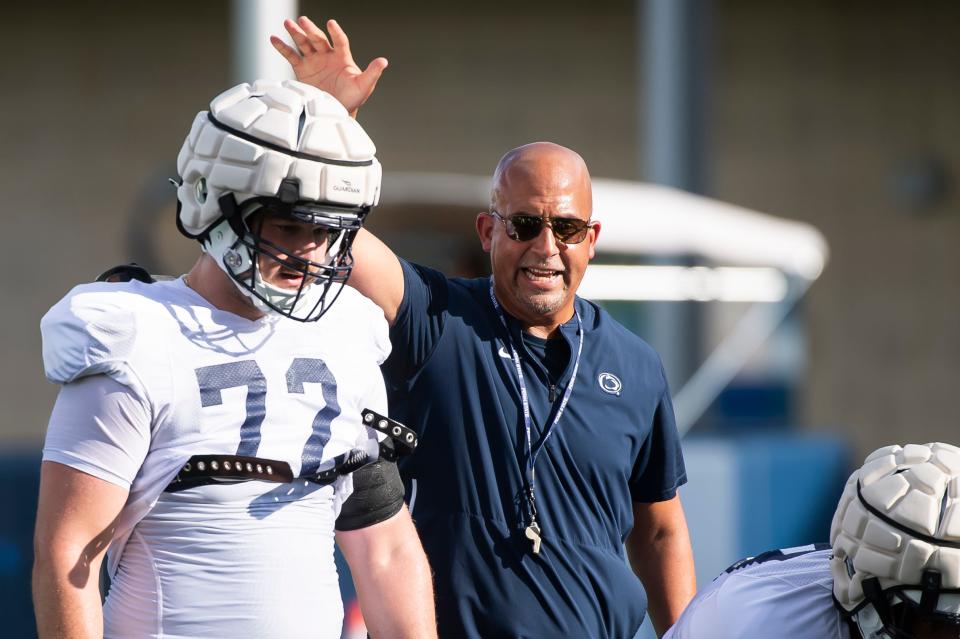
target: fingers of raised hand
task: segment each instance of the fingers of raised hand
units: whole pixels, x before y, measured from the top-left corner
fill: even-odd
[[[309,18],[305,16],[300,16],[297,22],[299,28],[311,46],[318,52],[324,52],[333,49],[325,33]]]
[[[345,32],[335,20],[332,19],[327,22],[327,28],[330,34],[334,48],[340,50],[349,56],[350,50],[349,41]]]
[[[298,24],[288,19],[284,21],[284,26],[297,48],[300,54],[304,56],[311,54],[316,50],[311,43],[307,35]]]
[[[388,64],[387,58],[379,57],[372,61],[360,75],[359,79],[367,92],[372,91]]]
[[[292,67],[295,67],[301,63],[302,59],[299,53],[276,36],[271,36],[270,41],[273,46],[287,61]]]

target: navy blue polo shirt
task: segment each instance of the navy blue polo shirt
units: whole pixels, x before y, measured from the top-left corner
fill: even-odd
[[[532,555],[526,528],[524,422],[517,376],[506,330],[489,297],[489,279],[450,279],[429,268],[403,262],[405,293],[390,335],[394,350],[383,366],[392,416],[415,429],[420,437],[417,452],[401,463],[408,502],[434,573],[440,637],[631,638],[642,623],[646,609],[646,595],[626,561],[623,544],[633,525],[632,501],[653,502],[672,498],[686,477],[668,389],[659,358],[652,348],[593,304],[577,297],[575,306],[582,319],[584,344],[577,378],[568,405],[536,460],[536,502],[543,543],[540,555]],[[519,323],[506,315],[512,341],[520,354],[532,414],[534,447],[539,442],[560,401],[549,402],[552,382],[556,399],[570,382],[578,339],[576,318],[559,327],[570,353],[567,367],[556,381],[524,344]]]

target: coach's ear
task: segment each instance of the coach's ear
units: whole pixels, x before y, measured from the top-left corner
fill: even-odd
[[[495,222],[491,214],[484,211],[477,214],[475,222],[477,232],[480,239],[482,248],[484,252],[490,252],[492,244],[492,238]]]
[[[131,263],[119,265],[109,268],[98,276],[95,281],[100,282],[109,282],[114,283],[135,280],[146,283],[154,283],[156,280],[142,267],[132,262]]]

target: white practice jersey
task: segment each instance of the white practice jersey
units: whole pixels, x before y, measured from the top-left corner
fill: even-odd
[[[318,322],[304,323],[268,316],[254,322],[217,309],[185,285],[182,279],[158,283],[91,284],[77,287],[50,310],[41,323],[46,377],[63,386],[51,420],[43,457],[130,489],[108,556],[112,585],[104,610],[105,637],[339,637],[343,615],[333,554],[335,520],[353,485],[349,475],[324,488],[301,479],[289,484],[258,481],[207,485],[175,493],[162,492],[190,456],[204,454],[245,455],[288,462],[295,477],[330,466],[332,458],[358,447],[376,455],[377,434],[362,424],[360,413],[365,407],[386,415],[385,392],[379,366],[389,353],[387,326],[380,309],[350,288],[344,288],[336,303]]]
[[[755,558],[740,561],[719,576],[696,595],[675,625],[664,635],[663,639],[757,639],[771,637],[786,639],[850,639],[849,629],[834,606],[832,595],[833,581],[829,567],[829,558],[832,552],[828,546],[812,545],[765,553]]]

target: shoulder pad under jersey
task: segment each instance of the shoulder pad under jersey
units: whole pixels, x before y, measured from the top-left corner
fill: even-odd
[[[137,389],[140,385],[128,362],[138,341],[137,310],[142,304],[142,294],[136,290],[147,285],[138,282],[120,283],[96,283],[77,286],[49,310],[41,320],[42,350],[46,378],[61,385],[86,376],[97,374],[107,374],[128,386]]]

